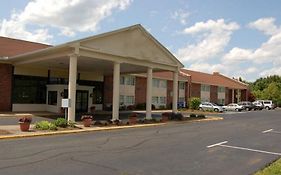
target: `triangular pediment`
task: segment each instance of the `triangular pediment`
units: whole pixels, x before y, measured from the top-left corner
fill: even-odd
[[[111,32],[104,34],[99,35],[92,37],[80,42],[80,45],[85,47],[94,49],[104,53],[126,57],[149,61],[158,63],[162,63],[175,66],[175,65],[180,66],[182,65],[171,53],[154,38],[142,27],[140,25],[136,25],[125,29]]]

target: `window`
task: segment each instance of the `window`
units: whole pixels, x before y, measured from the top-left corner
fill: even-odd
[[[55,105],[56,107],[57,103],[57,91],[48,91],[48,105]]]
[[[209,92],[210,90],[210,85],[206,85],[202,84],[201,87],[201,91]]]
[[[185,82],[179,82],[179,89],[180,89],[184,90],[185,88]]]
[[[218,92],[223,93],[225,92],[225,87],[218,87]]]
[[[208,98],[201,98],[201,102],[210,102],[210,99]]]
[[[121,76],[120,79],[120,84],[123,85],[129,85],[134,86],[135,84],[135,77],[133,76]]]
[[[121,85],[125,85],[125,76],[121,76],[120,79],[120,83]]]
[[[166,97],[161,96],[163,97],[153,96],[152,99],[152,104],[158,104],[165,105],[166,103]]]
[[[13,98],[13,103],[20,104],[46,104],[46,90],[47,78],[43,77],[29,76],[18,75],[14,75]]]
[[[224,105],[225,103],[225,99],[218,99],[218,104],[220,105]]]
[[[167,86],[167,81],[166,80],[154,79],[153,80],[153,87],[160,88],[166,88]]]
[[[152,104],[158,104],[158,97],[157,96],[153,96],[152,99]]]
[[[93,91],[91,95],[92,99],[92,104],[102,104],[103,102],[103,83],[101,82],[96,82],[93,86]]]
[[[119,99],[120,97],[119,102],[121,105],[124,105],[124,96],[122,95],[120,95]]]
[[[159,103],[162,104],[166,104],[166,97],[159,97]]]
[[[185,102],[185,97],[179,97],[179,100],[177,101],[181,102]]]
[[[135,102],[135,97],[133,96],[128,96],[120,95],[120,100],[119,98],[120,104],[121,105],[133,105]]]

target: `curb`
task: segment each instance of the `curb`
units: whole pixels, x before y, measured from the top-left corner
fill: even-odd
[[[158,123],[156,124],[146,124],[123,126],[106,127],[94,128],[85,128],[82,130],[76,130],[58,131],[45,132],[30,134],[11,135],[0,136],[0,140],[9,139],[24,138],[29,137],[48,136],[56,135],[71,134],[76,133],[91,132],[96,131],[96,132],[100,131],[119,130],[121,129],[136,128],[150,127],[157,126],[161,126],[169,124],[167,123]],[[215,121],[219,120],[223,120],[223,118],[221,117],[215,117],[211,116],[205,119],[196,119],[188,121],[183,121],[177,122],[179,121],[172,122],[168,122],[172,124],[177,124],[193,122]]]
[[[145,127],[160,126],[168,124],[166,123],[159,123],[155,124],[143,124],[139,125],[123,126],[106,127],[96,128],[92,128],[80,130],[76,130],[60,131],[56,131],[40,133],[28,134],[12,135],[0,136],[0,140],[8,139],[12,139],[30,137],[46,136],[59,135],[68,134],[79,133],[97,131],[103,131],[116,130],[132,128],[141,128]]]

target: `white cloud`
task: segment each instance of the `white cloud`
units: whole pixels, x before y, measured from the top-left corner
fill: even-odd
[[[263,18],[259,19],[253,22],[249,23],[249,27],[256,29],[257,29],[263,32],[267,35],[273,35],[279,32],[280,32],[280,28],[279,30],[275,24],[274,25],[275,19],[273,18]]]
[[[234,31],[239,29],[239,25],[233,21],[228,23],[223,20],[225,19],[219,19],[215,21],[213,20],[209,20],[206,22],[199,22],[192,26],[184,29],[183,34],[189,34],[194,35],[199,41],[195,44],[189,44],[183,48],[178,49],[177,54],[178,58],[183,61],[192,61],[196,60],[196,61],[200,60],[202,61],[210,59],[222,53],[229,42],[231,38],[231,36]]]
[[[281,27],[276,26],[273,22],[276,20],[273,18],[262,18],[249,24],[250,26],[259,30],[263,32],[264,34],[269,35],[269,39],[266,42],[262,43],[260,47],[255,49],[248,49],[238,48],[236,47],[232,49],[227,53],[223,57],[225,61],[229,62],[230,64],[234,62],[242,62],[246,60],[249,60],[257,64],[272,63],[275,65],[281,65],[281,28]]]
[[[190,14],[189,13],[184,11],[185,10],[180,9],[171,14],[171,18],[177,20],[182,24],[185,25],[187,24],[187,20]]]
[[[123,10],[127,8],[131,2],[131,0],[102,0],[104,1],[96,0],[47,0],[49,1],[41,0],[33,0],[28,3],[23,11],[19,12],[12,12],[10,19],[4,19],[0,21],[0,35],[19,38],[35,41],[42,42],[46,42],[53,37],[49,32],[48,28],[51,27],[59,30],[61,35],[72,36],[77,32],[96,31],[100,22],[105,18],[111,15],[114,10]],[[38,28],[34,30],[30,28]]]
[[[199,62],[191,64],[189,68],[187,68],[192,70],[204,72],[210,73],[215,72],[225,72],[226,70],[224,66],[225,65],[220,64],[216,64],[202,63]]]
[[[276,75],[281,75],[281,67],[273,67],[273,68],[266,70],[262,71],[260,74],[260,76],[265,77],[265,76]]]

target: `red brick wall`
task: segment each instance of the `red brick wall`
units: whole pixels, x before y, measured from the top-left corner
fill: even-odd
[[[241,90],[241,101],[247,101],[247,90],[245,89],[246,90]]]
[[[230,103],[232,102],[230,101],[229,100],[229,95],[230,97],[229,89],[227,88],[225,88],[225,105],[229,104]]]
[[[142,77],[136,77],[135,92],[135,104],[144,103],[146,103],[146,92],[147,82],[146,78]]]
[[[191,97],[196,97],[200,98],[201,96],[201,84],[193,83],[191,85]]]
[[[113,92],[113,76],[111,75],[109,76],[104,76],[104,106],[105,108],[106,104],[112,104]]]
[[[173,96],[171,96],[171,92],[173,92],[173,81],[168,80],[167,83],[167,107],[170,108],[173,106],[171,105],[173,101]]]
[[[0,63],[0,111],[11,111],[12,109],[12,96],[11,98],[12,92],[12,83],[13,73],[13,69],[12,65],[8,64],[6,64]]]
[[[232,89],[228,89],[228,103],[232,103]]]
[[[217,103],[218,99],[218,87],[216,86],[211,85],[210,88],[210,101],[214,103]]]

